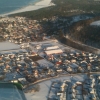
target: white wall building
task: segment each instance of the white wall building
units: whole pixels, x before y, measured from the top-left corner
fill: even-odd
[[[57,50],[52,50],[46,51],[44,52],[48,55],[55,54],[60,54],[64,52],[60,49],[55,49]]]

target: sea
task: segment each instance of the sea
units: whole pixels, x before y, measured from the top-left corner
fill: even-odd
[[[41,1],[39,0],[0,0],[0,14],[4,14],[17,10],[22,8],[26,6],[36,4],[34,3]]]

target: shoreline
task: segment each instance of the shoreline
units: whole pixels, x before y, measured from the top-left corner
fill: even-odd
[[[13,14],[20,13],[24,12],[37,10],[43,8],[55,5],[51,2],[53,0],[41,0],[37,2],[36,2],[33,4],[31,4],[27,6],[17,10],[9,12],[10,13],[0,14],[0,16],[7,16]]]

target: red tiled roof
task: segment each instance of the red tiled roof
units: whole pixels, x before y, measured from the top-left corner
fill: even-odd
[[[59,65],[63,63],[61,62],[56,62],[56,64],[60,64]]]

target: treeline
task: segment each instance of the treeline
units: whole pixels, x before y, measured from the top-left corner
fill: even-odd
[[[91,23],[95,21],[100,20],[100,17],[95,17],[97,18],[89,19],[91,20],[80,21],[76,23],[75,23],[71,26],[70,27],[70,35],[69,33],[70,38],[76,41],[79,41],[85,44],[99,48],[100,48],[100,26],[96,26],[90,25]]]
[[[83,45],[70,39],[64,37],[59,40],[62,42],[62,43],[74,48],[82,51],[95,53],[98,54],[99,54],[99,50],[88,46],[87,45]]]
[[[100,3],[97,2],[93,0],[52,0],[52,3],[56,4],[54,5],[56,6],[52,6],[48,7],[33,11],[30,11],[22,13],[14,14],[10,16],[22,16],[27,17],[32,19],[36,19],[39,20],[45,18],[51,18],[53,16],[70,16],[79,14],[95,12],[93,13],[99,13],[100,11]]]

